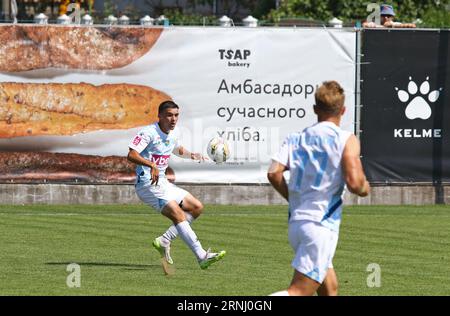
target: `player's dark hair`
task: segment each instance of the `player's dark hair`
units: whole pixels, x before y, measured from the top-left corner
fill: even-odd
[[[165,101],[160,104],[158,110],[158,114],[160,114],[166,110],[167,109],[179,109],[179,107],[175,102],[168,100],[170,101]]]

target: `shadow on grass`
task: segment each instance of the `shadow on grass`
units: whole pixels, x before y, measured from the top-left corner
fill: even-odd
[[[123,268],[127,270],[140,270],[153,269],[157,268],[160,269],[162,265],[156,264],[131,264],[121,263],[99,262],[78,262],[74,261],[72,262],[47,262],[44,264],[51,265],[64,265],[66,266],[72,263],[75,263],[81,266],[94,267],[98,266],[101,267],[114,267]]]

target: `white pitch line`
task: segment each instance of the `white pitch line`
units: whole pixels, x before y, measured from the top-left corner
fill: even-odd
[[[21,216],[63,216],[61,217],[68,216],[162,216],[159,214],[147,214],[137,213],[139,214],[131,213],[99,213],[101,214],[93,213],[64,213],[60,214],[48,213],[14,213],[0,212],[0,216],[3,215],[8,216],[6,215]],[[233,214],[225,213],[216,213],[214,214],[203,214],[203,216],[211,217],[216,216],[226,216],[235,217],[240,216],[238,217],[245,216],[287,216],[287,214],[280,214],[254,213],[250,214],[246,213],[231,213]]]
[[[106,216],[115,217],[138,216],[162,216],[157,213],[150,213],[146,214],[140,213],[78,213],[64,213],[60,214],[50,213],[16,213],[0,212],[0,216],[30,216],[28,217],[36,216],[60,217],[81,216]],[[287,212],[285,213],[272,213],[274,214],[266,213],[225,213],[203,214],[203,216],[210,217],[253,217],[257,216],[278,217],[284,217],[288,216]],[[370,214],[372,215],[364,214],[343,214],[343,218],[357,216],[372,217],[370,216],[383,217],[397,217],[399,214]],[[450,214],[423,214],[420,216],[437,217],[441,217],[446,218],[450,217]]]

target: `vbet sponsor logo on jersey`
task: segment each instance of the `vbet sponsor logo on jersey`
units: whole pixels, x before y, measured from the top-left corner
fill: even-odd
[[[162,155],[152,154],[151,161],[153,162],[158,166],[164,166],[168,165],[169,161],[170,155]]]
[[[228,61],[227,62],[226,66],[231,67],[238,67],[249,68],[251,64],[249,61],[252,53],[249,49],[219,49],[218,51],[220,60]]]
[[[401,90],[397,87],[395,87],[398,100],[405,104],[406,104],[405,113],[406,118],[410,120],[429,120],[432,114],[435,103],[439,98],[443,88],[431,90],[428,76],[420,85],[420,89],[412,77],[409,77],[409,83],[406,90]],[[431,128],[427,129],[420,129],[396,128],[394,131],[394,138],[442,138],[442,129],[435,129]]]

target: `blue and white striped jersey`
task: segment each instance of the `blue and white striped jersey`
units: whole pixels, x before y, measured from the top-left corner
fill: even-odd
[[[343,130],[332,122],[323,121],[305,129],[304,131],[290,134],[283,143],[280,150],[272,159],[288,167],[290,174],[288,186],[289,192],[289,221],[308,220],[319,222],[324,226],[338,232],[341,219],[343,198],[345,183],[341,167],[341,161],[344,148],[351,133]]]

